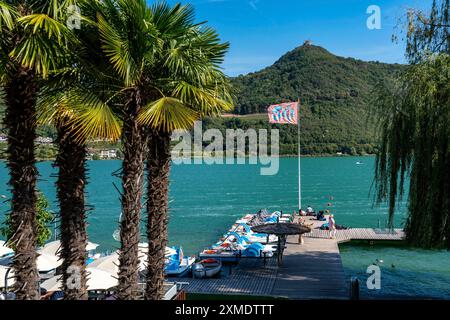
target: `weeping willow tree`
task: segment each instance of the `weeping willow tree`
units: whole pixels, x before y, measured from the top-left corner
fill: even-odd
[[[413,9],[409,9],[407,13],[407,26],[406,35],[407,37],[406,56],[411,63],[415,64],[427,59],[428,55],[432,53],[450,53],[450,0],[433,0],[431,11],[427,13],[420,10]]]
[[[379,115],[379,124],[381,141],[376,163],[375,179],[377,187],[377,202],[389,202],[389,220],[392,228],[397,201],[403,197],[405,181],[409,178],[408,214],[405,227],[407,240],[413,245],[428,248],[445,246],[450,249],[450,75],[449,0],[433,2],[432,9],[428,15],[420,11],[410,10],[408,14],[406,55],[411,64],[403,74],[390,84],[383,84],[379,91],[376,104]]]

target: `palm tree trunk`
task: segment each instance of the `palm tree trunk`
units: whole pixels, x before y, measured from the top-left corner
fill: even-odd
[[[8,166],[10,174],[9,184],[12,192],[11,211],[11,227],[14,233],[9,241],[16,251],[13,262],[13,267],[15,274],[15,280],[14,289],[18,300],[38,299],[38,282],[39,278],[36,263],[37,254],[36,250],[37,240],[36,203],[37,198],[36,189],[37,171],[35,165],[34,142],[36,135],[36,105],[37,87],[33,71],[19,66],[5,87],[7,108],[5,120],[5,124],[8,129]]]
[[[167,241],[168,207],[168,194],[170,163],[170,134],[153,130],[149,130],[147,165],[147,177],[148,181],[147,186],[147,213],[148,217],[147,224],[148,251],[147,262],[146,291],[145,298],[149,300],[161,300],[164,295],[164,254]]]
[[[57,196],[59,201],[61,225],[61,248],[60,255],[63,260],[62,267],[63,274],[62,278],[63,282],[64,299],[69,300],[85,300],[88,298],[86,280],[86,247],[87,243],[85,197],[86,173],[86,145],[77,141],[71,132],[73,128],[68,125],[60,125],[58,128],[58,141],[59,150],[55,164],[59,169],[58,179],[56,183],[57,191]]]
[[[122,218],[120,231],[121,245],[119,259],[119,271],[118,298],[122,300],[133,300],[137,298],[139,292],[138,287],[138,275],[139,267],[138,246],[140,239],[140,221],[142,202],[144,168],[145,140],[142,127],[137,121],[137,116],[139,109],[140,101],[137,97],[133,97],[133,101],[129,103],[125,117],[123,127],[123,136],[124,158],[122,166]]]

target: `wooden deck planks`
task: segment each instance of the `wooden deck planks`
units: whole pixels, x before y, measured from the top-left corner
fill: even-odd
[[[283,265],[279,267],[277,277],[272,292],[272,296],[285,297],[291,299],[346,299],[348,296],[347,286],[338,247],[336,241],[328,239],[319,239],[305,238],[303,246],[297,244],[297,236],[288,237],[288,241],[283,260]]]
[[[185,287],[186,292],[212,294],[239,294],[265,296],[269,296],[276,277],[277,270],[276,263],[276,259],[270,259],[265,267],[261,260],[242,260],[241,262],[237,267],[233,268],[231,275],[228,274],[229,270],[228,267],[224,267],[221,278],[205,279],[180,279],[184,282],[188,282],[190,284]]]
[[[386,232],[384,233],[376,232],[375,229],[367,228],[353,228],[346,230],[337,230],[336,235],[336,239],[338,243],[354,240],[360,240],[379,241],[384,240],[395,241],[399,241],[404,240],[405,236],[403,230],[399,229],[394,229],[394,233],[390,233]],[[313,229],[311,233],[305,234],[305,237],[310,238],[325,239],[329,239],[329,232],[325,230]]]

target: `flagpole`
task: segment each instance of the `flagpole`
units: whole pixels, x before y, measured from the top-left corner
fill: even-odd
[[[299,117],[300,113],[300,101],[298,98],[297,112],[297,116],[298,136],[298,202],[299,214],[302,207],[301,187],[301,153],[300,126],[300,121]]]

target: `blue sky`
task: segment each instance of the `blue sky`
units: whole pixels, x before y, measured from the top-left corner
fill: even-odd
[[[309,39],[316,45],[320,45],[336,55],[371,61],[379,61],[393,63],[404,63],[404,43],[395,44],[391,40],[393,33],[400,35],[399,19],[404,19],[407,8],[430,8],[432,0],[269,0],[196,0],[186,1],[168,0],[172,4],[179,2],[194,4],[198,21],[205,21],[217,30],[223,41],[230,41],[231,47],[223,66],[226,73],[231,76],[257,71],[272,64],[285,53],[302,44],[305,40]],[[381,30],[369,30],[366,26],[366,21],[369,16],[366,12],[369,5],[378,5],[381,9]]]

